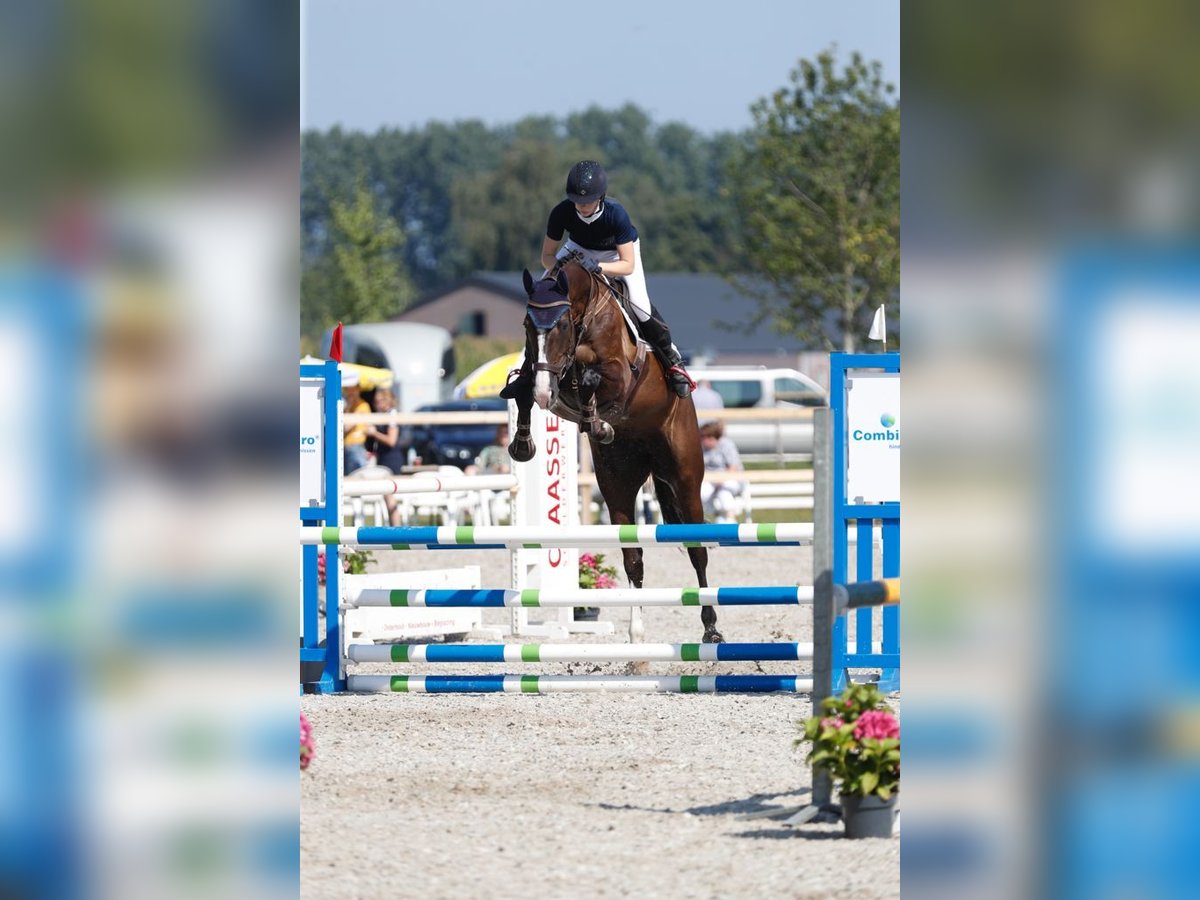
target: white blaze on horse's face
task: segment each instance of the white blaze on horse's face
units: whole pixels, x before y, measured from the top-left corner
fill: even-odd
[[[534,400],[541,409],[548,409],[551,403],[551,374],[543,368],[536,371],[534,386]],[[547,363],[546,354],[546,333],[538,333],[537,338],[537,362],[543,366]]]

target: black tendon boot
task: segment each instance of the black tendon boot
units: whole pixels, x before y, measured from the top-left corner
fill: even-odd
[[[678,397],[685,398],[689,396],[695,384],[684,368],[682,359],[673,346],[669,328],[653,308],[650,319],[639,323],[642,333],[654,350],[664,370],[668,384]]]

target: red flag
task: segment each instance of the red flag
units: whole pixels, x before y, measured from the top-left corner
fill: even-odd
[[[337,362],[342,362],[343,356],[342,329],[342,324],[340,321],[333,331],[329,353],[329,358]]]

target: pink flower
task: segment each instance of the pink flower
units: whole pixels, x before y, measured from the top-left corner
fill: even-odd
[[[854,737],[859,740],[870,738],[881,740],[891,738],[899,738],[900,732],[898,721],[891,713],[883,710],[872,710],[863,713],[856,722]]]
[[[300,715],[300,767],[302,770],[307,769],[315,753],[315,748],[313,743],[311,726],[302,712]]]
[[[594,555],[585,553],[579,557],[579,562],[581,566],[592,568],[596,566],[596,559]]]
[[[842,727],[845,723],[840,717],[835,716],[823,719],[820,726],[824,729],[829,728],[838,729]]]
[[[617,585],[616,581],[610,575],[602,574],[596,577],[596,588],[602,589],[615,588]]]

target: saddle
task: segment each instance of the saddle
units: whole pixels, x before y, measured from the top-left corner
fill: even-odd
[[[637,328],[637,320],[632,307],[628,285],[624,278],[619,276],[611,277],[601,274],[601,278],[606,282],[616,300],[636,349],[634,360],[629,364],[634,377],[629,390],[620,405],[622,416],[645,378],[647,368],[645,364],[647,355],[650,351],[649,344],[641,336]]]

